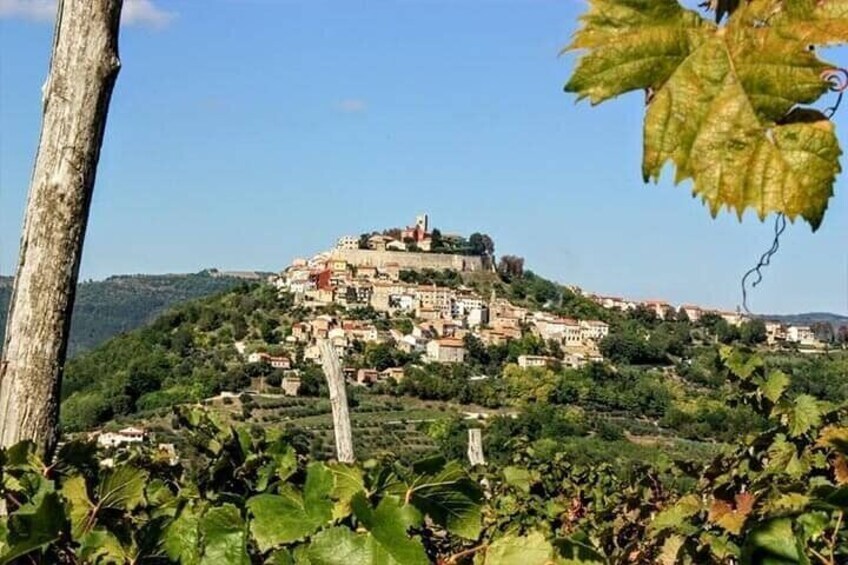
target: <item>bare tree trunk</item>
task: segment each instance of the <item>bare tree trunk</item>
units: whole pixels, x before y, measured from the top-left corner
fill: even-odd
[[[41,134],[26,210],[19,261],[6,329],[5,345],[0,363],[0,445],[6,447],[23,440],[33,440],[44,457],[50,456],[57,440],[59,396],[78,271],[97,167],[112,90],[119,71],[118,38],[122,0],[59,0],[50,70],[43,92],[43,118]]]
[[[338,460],[343,463],[353,463],[355,460],[353,448],[351,426],[344,377],[340,364],[338,356],[329,340],[320,340],[319,345],[322,358],[322,365],[328,385],[332,412],[337,455]]]
[[[469,461],[472,466],[481,465],[485,465],[485,461],[483,452],[482,437],[482,430],[479,428],[468,428],[468,444],[467,453]]]

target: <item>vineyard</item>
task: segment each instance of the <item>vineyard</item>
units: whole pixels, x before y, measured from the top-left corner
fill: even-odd
[[[507,464],[470,467],[438,456],[407,463],[387,454],[349,466],[311,456],[292,434],[265,432],[260,425],[226,424],[216,411],[205,408],[177,408],[172,424],[186,439],[183,462],[174,465],[146,448],[124,451],[110,467],[98,466],[95,446],[78,441],[65,444],[54,463],[39,461],[30,444],[20,444],[2,453],[3,486],[12,511],[5,527],[2,563],[24,556],[32,563],[233,563],[384,564],[464,563],[541,565],[548,563],[844,563],[848,556],[848,526],[843,518],[848,502],[848,410],[806,395],[789,397],[790,375],[767,370],[759,357],[725,347],[721,354],[731,405],[746,405],[769,420],[766,431],[746,438],[704,466],[683,459],[668,467],[636,464],[624,474],[608,464],[582,465],[562,453],[545,454],[521,438],[513,438]]]

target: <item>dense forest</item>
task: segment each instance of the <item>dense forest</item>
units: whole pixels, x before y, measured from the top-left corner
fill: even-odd
[[[145,275],[112,276],[102,281],[89,281],[78,284],[69,340],[68,351],[69,357],[97,346],[115,335],[135,329],[151,321],[171,305],[231,289],[241,283],[240,279],[224,276],[214,276],[209,270],[193,274]],[[12,287],[12,277],[0,277],[0,343],[3,336]]]

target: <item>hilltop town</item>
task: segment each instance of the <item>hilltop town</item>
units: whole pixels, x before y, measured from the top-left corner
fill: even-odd
[[[740,344],[766,351],[811,357],[844,347],[848,334],[844,328],[825,333],[820,328],[761,320],[735,312],[688,304],[676,306],[661,300],[635,300],[595,294],[548,281],[525,269],[521,256],[495,256],[493,239],[485,234],[442,234],[421,214],[412,226],[339,238],[335,246],[310,258],[299,259],[259,283],[253,279],[225,294],[185,306],[163,316],[148,329],[123,336],[68,365],[63,415],[68,431],[90,430],[118,417],[99,442],[109,449],[151,440],[144,423],[125,416],[159,413],[175,405],[197,403],[215,406],[234,419],[291,424],[311,434],[325,433],[327,409],[318,400],[326,395],[320,343],[329,343],[338,355],[348,384],[369,397],[370,422],[402,422],[410,412],[419,424],[438,421],[458,412],[483,418],[495,417],[527,396],[545,398],[552,379],[584,383],[579,402],[593,419],[618,413],[617,425],[642,432],[647,424],[665,433],[699,436],[718,422],[711,414],[691,414],[691,401],[703,392],[676,388],[680,379],[704,379],[714,362],[717,344]],[[630,375],[632,386],[600,393],[591,391],[608,386],[597,377],[612,372]],[[419,447],[432,444],[416,428],[405,425],[403,434],[418,437]],[[708,418],[708,429],[694,428],[691,418]],[[442,402],[439,415],[419,402]],[[173,449],[156,434],[166,453]]]

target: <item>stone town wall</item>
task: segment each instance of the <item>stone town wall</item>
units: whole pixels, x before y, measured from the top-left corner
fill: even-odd
[[[428,269],[441,270],[448,269],[465,272],[482,271],[486,267],[482,258],[477,256],[467,256],[443,254],[394,251],[382,251],[355,249],[333,249],[330,260],[343,260],[354,266],[370,266],[380,268],[393,263],[398,264],[401,270],[419,270]]]

